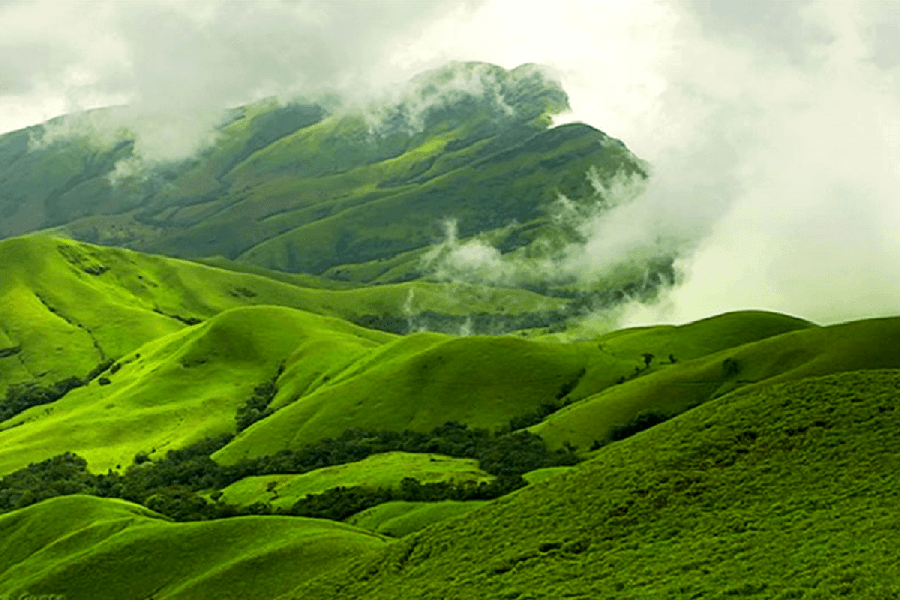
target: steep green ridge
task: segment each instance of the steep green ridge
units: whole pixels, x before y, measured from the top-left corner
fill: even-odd
[[[528,487],[458,519],[447,520],[405,538],[376,555],[349,561],[346,567],[304,583],[285,598],[535,598],[609,598],[734,597],[773,598],[895,597],[900,591],[892,568],[900,560],[895,513],[900,507],[897,446],[900,441],[900,371],[853,372],[745,390],[712,401],[651,430],[602,449],[595,458],[568,473]]]
[[[393,488],[398,487],[404,478],[411,477],[424,484],[445,481],[460,483],[490,481],[495,478],[479,469],[476,460],[454,458],[431,454],[417,454],[402,452],[392,452],[371,456],[361,461],[321,469],[298,475],[279,475],[247,477],[223,489],[222,501],[241,506],[248,506],[259,502],[268,503],[275,507],[289,507],[301,498],[309,494],[317,494],[333,488],[359,486]]]
[[[544,438],[551,447],[559,447],[565,441],[584,449],[590,448],[595,441],[608,442],[614,428],[623,425],[641,413],[656,412],[671,416],[740,387],[759,385],[863,369],[900,368],[900,317],[859,321],[826,327],[807,327],[728,349],[693,360],[663,366],[623,384],[611,387],[559,411],[531,430]],[[628,339],[635,334],[611,335],[610,346],[618,339]]]
[[[448,500],[439,502],[420,502],[398,501],[388,502],[358,513],[347,519],[348,523],[358,527],[394,537],[402,537],[423,529],[435,523],[452,518],[459,517],[485,505],[488,501],[456,501]]]
[[[303,581],[338,566],[345,558],[362,556],[385,545],[383,537],[334,522],[300,518],[246,517],[199,523],[172,523],[144,508],[121,501],[81,496],[71,496],[52,500],[0,517],[0,593],[12,597],[58,594],[68,600],[124,600],[146,598],[177,600],[269,598],[282,594]]]
[[[587,172],[604,179],[618,172],[645,174],[645,167],[621,143],[586,125],[576,123],[549,129],[551,116],[568,108],[566,93],[543,70],[531,64],[508,70],[482,63],[453,63],[415,78],[395,99],[364,106],[341,106],[337,99],[303,100],[284,105],[269,100],[233,109],[216,132],[216,145],[179,164],[142,165],[127,127],[128,109],[101,109],[0,136],[0,234],[3,238],[50,227],[80,239],[185,257],[221,256],[272,268],[374,280],[398,265],[373,263],[431,245],[441,234],[444,220],[456,218],[463,238],[515,224],[524,234],[505,241],[505,252],[529,244],[555,227],[545,211],[561,192],[579,201],[595,194]],[[401,278],[417,277],[415,259],[397,274]],[[121,165],[144,166],[140,176],[125,176]],[[376,267],[354,272],[352,265],[365,263]]]
[[[296,348],[324,343],[341,352],[363,352],[393,338],[388,334],[361,328],[340,320],[283,307],[260,306],[228,310],[201,324],[155,340],[123,358],[116,373],[107,372],[105,382],[98,380],[74,390],[51,405],[34,407],[0,425],[0,472],[4,473],[68,450],[85,457],[94,473],[127,466],[139,451],[153,457],[213,435],[234,431],[236,410],[252,393],[254,387],[270,379],[280,364],[287,362],[292,367],[284,373],[298,379],[310,379],[291,358]]]

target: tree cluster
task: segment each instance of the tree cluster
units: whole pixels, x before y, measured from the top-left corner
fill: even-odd
[[[96,367],[83,378],[72,376],[47,386],[34,382],[29,382],[9,385],[4,400],[0,403],[0,422],[7,420],[33,407],[49,404],[61,398],[73,389],[84,386],[112,365],[112,361],[105,361]]]
[[[252,395],[239,407],[235,418],[236,422],[236,428],[238,432],[242,431],[256,422],[261,420],[273,414],[270,404],[277,393],[278,389],[276,385],[278,379],[284,371],[284,364],[282,363],[279,367],[274,377],[270,380],[260,385],[256,386]]]
[[[390,500],[488,499],[497,497],[524,485],[520,475],[538,468],[576,464],[580,460],[570,446],[551,452],[539,436],[523,431],[495,435],[485,429],[471,429],[460,423],[448,422],[429,432],[346,430],[339,436],[273,455],[244,460],[232,465],[219,465],[210,456],[230,441],[233,435],[225,434],[182,449],[169,451],[164,458],[154,461],[141,454],[124,473],[90,474],[85,459],[69,453],[36,463],[0,479],[0,511],[14,510],[54,496],[70,494],[87,494],[125,499],[145,506],[176,520],[202,520],[248,514],[270,514],[273,510],[267,505],[236,507],[220,502],[208,503],[198,492],[221,489],[245,477],[262,475],[302,473],[329,466],[358,461],[372,455],[392,451],[442,454],[455,457],[477,459],[483,470],[498,477],[493,483],[440,483],[420,484],[409,479],[397,490],[358,488],[341,488],[305,498],[281,514],[342,519],[356,511]]]

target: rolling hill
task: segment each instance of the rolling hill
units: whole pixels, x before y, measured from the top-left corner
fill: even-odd
[[[805,327],[724,350],[695,359],[662,366],[622,385],[611,387],[559,411],[531,429],[555,448],[567,441],[585,450],[597,441],[609,442],[613,431],[643,413],[654,412],[667,417],[675,415],[733,390],[836,373],[873,369],[900,369],[900,354],[896,350],[900,332],[900,318],[887,318],[858,321],[826,327]]]
[[[652,295],[675,279],[674,256],[640,257],[601,280],[524,279],[504,288],[440,271],[441,256],[465,241],[483,242],[515,261],[541,260],[584,240],[584,232],[556,213],[562,203],[583,216],[606,211],[605,186],[618,177],[645,179],[650,169],[620,142],[585,124],[551,125],[569,102],[549,73],[531,64],[509,70],[482,63],[453,63],[418,76],[389,98],[359,104],[328,95],[285,102],[268,99],[226,111],[206,148],[179,160],[153,161],[130,126],[128,106],[94,110],[0,136],[0,599],[135,600],[451,599],[750,598],[900,598],[896,576],[900,421],[900,316],[821,326],[797,317],[762,311],[733,312],[678,326],[659,325],[595,334],[581,317],[616,303]]]
[[[0,516],[0,593],[13,597],[46,597],[60,593],[69,600],[122,600],[130,598],[179,599],[273,597],[287,591],[304,580],[340,565],[342,559],[374,551],[388,543],[382,536],[334,522],[299,518],[247,517],[200,523],[172,523],[145,508],[121,501],[81,496],[59,498],[10,514]]]
[[[514,326],[517,319],[535,319],[539,322],[561,318],[567,303],[565,299],[553,298],[522,290],[424,282],[411,282],[373,287],[344,286],[309,276],[285,275],[280,280],[269,276],[269,271],[242,272],[118,248],[105,247],[49,236],[36,235],[0,241],[0,393],[11,383],[36,382],[46,386],[73,376],[82,378],[102,363],[120,358],[143,344],[201,322],[229,309],[257,305],[283,306],[363,323],[378,322],[404,333],[423,315],[430,315],[434,325],[458,328],[470,314],[480,314],[485,325]]]
[[[709,402],[655,428],[602,449],[594,459],[561,476],[528,487],[458,518],[447,520],[406,537],[376,554],[351,560],[339,570],[311,580],[283,598],[444,598],[615,598],[728,597],[775,598],[894,597],[900,592],[893,568],[900,556],[896,538],[897,488],[900,374],[896,369],[841,374],[738,391]]]

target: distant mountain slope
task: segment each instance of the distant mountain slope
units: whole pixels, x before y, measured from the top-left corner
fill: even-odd
[[[584,124],[548,128],[551,116],[568,108],[566,93],[538,67],[528,64],[509,71],[482,63],[454,63],[417,77],[396,99],[362,107],[336,107],[334,100],[283,105],[269,100],[234,109],[215,134],[215,144],[187,162],[145,165],[121,109],[103,109],[0,136],[0,236],[6,237],[53,226],[80,239],[185,257],[223,256],[277,269],[319,273],[347,265],[385,259],[432,244],[442,233],[442,221],[455,217],[462,237],[513,225],[521,229],[504,243],[506,251],[528,244],[554,228],[545,210],[562,192],[577,200],[594,194],[588,172],[603,180],[618,172],[646,174],[644,165],[619,142]],[[372,279],[381,274],[368,272],[360,275]]]
[[[63,597],[69,600],[186,600],[272,598],[287,591],[303,581],[340,565],[343,559],[375,551],[387,543],[381,536],[335,522],[300,518],[246,517],[199,523],[172,523],[145,508],[122,501],[81,496],[71,496],[52,500],[0,517],[0,594],[17,598]]]
[[[602,449],[595,458],[566,474],[535,484],[458,518],[444,521],[403,539],[378,554],[348,561],[347,567],[308,581],[282,599],[356,599],[593,598],[751,597],[760,599],[857,597],[890,598],[900,594],[894,567],[900,560],[897,527],[900,426],[900,370],[847,373],[739,391],[695,409],[653,429]]]

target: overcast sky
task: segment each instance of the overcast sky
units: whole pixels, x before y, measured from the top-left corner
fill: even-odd
[[[682,321],[736,308],[776,309],[823,322],[900,313],[900,2],[843,0],[750,2],[734,0],[632,1],[374,0],[219,2],[159,1],[0,1],[0,133],[83,108],[126,103],[163,115],[197,114],[274,94],[287,98],[329,88],[365,98],[448,60],[483,60],[510,68],[529,61],[552,66],[570,95],[573,113],[564,119],[583,120],[620,139],[654,166],[654,181],[641,201],[602,224],[595,224],[592,239],[579,258],[585,269],[646,245],[676,244],[682,250],[683,283],[657,305],[632,307],[623,322]]]

